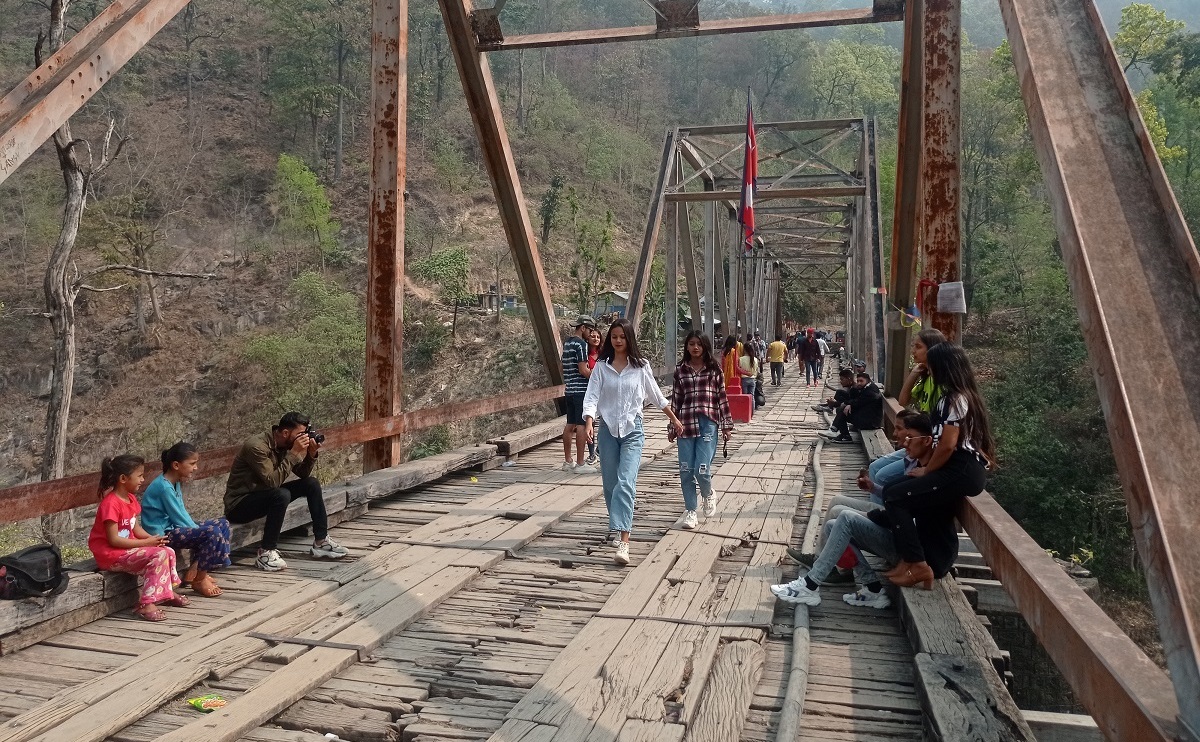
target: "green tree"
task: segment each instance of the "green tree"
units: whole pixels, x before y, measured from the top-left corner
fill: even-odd
[[[1127,73],[1132,69],[1147,63],[1157,55],[1161,53],[1175,35],[1185,28],[1185,24],[1181,21],[1169,19],[1166,13],[1147,3],[1132,3],[1122,9],[1118,31],[1113,40],[1114,47],[1125,63],[1123,68]]]
[[[299,159],[287,154],[281,154],[278,161],[274,180],[268,198],[275,220],[276,231],[288,242],[306,242],[316,247],[322,268],[328,261],[339,265],[346,257],[338,242],[339,223],[332,219],[332,208],[324,189],[313,172]]]
[[[251,340],[244,349],[247,360],[261,368],[266,375],[268,392],[279,410],[299,409],[307,411],[316,420],[348,422],[358,419],[362,404],[365,349],[365,316],[358,297],[314,272],[305,272],[295,279],[288,290],[291,325],[285,329]]]
[[[457,314],[460,303],[473,297],[469,287],[470,259],[466,248],[460,246],[436,251],[428,257],[413,264],[412,271],[415,276],[437,283],[440,290],[440,298],[453,305],[452,337],[456,335]]]

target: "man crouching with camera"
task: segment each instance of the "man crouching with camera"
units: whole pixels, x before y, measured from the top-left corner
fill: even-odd
[[[287,566],[277,550],[278,540],[289,504],[300,497],[307,500],[313,528],[314,542],[310,550],[313,557],[339,559],[348,555],[348,550],[327,537],[328,521],[320,484],[311,474],[317,460],[323,436],[310,427],[308,418],[296,412],[287,412],[269,433],[253,436],[244,442],[232,465],[224,498],[225,516],[232,523],[247,523],[265,516],[264,533],[255,564],[257,568],[270,572],[283,570]],[[293,474],[297,478],[287,482]]]

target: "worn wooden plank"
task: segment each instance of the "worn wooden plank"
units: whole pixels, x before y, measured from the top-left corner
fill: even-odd
[[[1085,715],[1022,710],[1022,714],[1034,733],[1038,742],[1102,742],[1104,736],[1093,718]]]
[[[983,742],[1034,742],[1036,737],[993,669],[986,661],[976,656],[919,653],[914,658],[917,671],[917,686],[925,713],[926,738],[940,742],[957,742],[966,738]]]
[[[489,439],[487,443],[495,445],[499,455],[510,456],[527,450],[540,445],[561,436],[565,422],[566,417],[560,417],[553,420],[510,433],[497,438]]]
[[[765,657],[761,644],[749,641],[735,641],[724,646],[719,653],[697,714],[685,736],[686,742],[724,742],[737,739],[745,721],[753,693],[762,671]]]

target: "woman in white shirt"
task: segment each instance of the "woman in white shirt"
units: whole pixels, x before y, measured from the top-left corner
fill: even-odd
[[[609,515],[609,530],[621,535],[613,561],[622,566],[629,564],[629,541],[636,496],[636,481],[644,442],[643,407],[648,398],[667,415],[677,434],[682,432],[682,425],[661,391],[649,364],[638,348],[633,325],[622,317],[610,327],[596,365],[591,374],[583,405],[583,412],[588,440],[598,442],[604,496]]]
[[[746,343],[743,347],[743,354],[739,360],[739,372],[741,376],[742,392],[753,397],[755,394],[756,380],[759,369],[759,362],[756,356],[752,343]]]

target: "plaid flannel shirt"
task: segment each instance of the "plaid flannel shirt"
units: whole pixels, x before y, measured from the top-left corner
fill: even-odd
[[[681,438],[700,437],[699,417],[703,415],[718,423],[720,430],[732,430],[733,424],[724,383],[723,373],[720,368],[706,369],[698,372],[686,361],[679,364],[675,370],[672,391],[672,405],[684,428]]]

